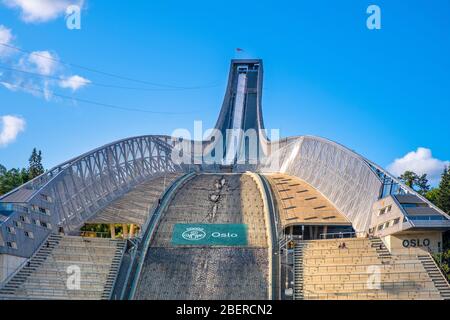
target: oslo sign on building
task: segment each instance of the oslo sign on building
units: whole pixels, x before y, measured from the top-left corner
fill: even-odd
[[[244,224],[175,224],[172,236],[172,245],[208,245],[231,246],[238,246],[247,245],[247,226]]]

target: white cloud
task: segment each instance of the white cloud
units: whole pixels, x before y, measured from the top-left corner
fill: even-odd
[[[1,83],[0,81],[1,86],[2,85],[9,90],[13,91],[17,91],[17,87],[12,84],[11,83],[2,81]]]
[[[19,133],[24,131],[26,123],[24,119],[20,117],[9,115],[0,116],[0,147],[5,146],[15,141],[16,138]]]
[[[53,97],[53,93],[50,86],[51,86],[50,82],[48,81],[44,81],[43,84],[44,84],[43,91],[44,96],[45,100],[49,101]]]
[[[10,71],[8,73],[2,76],[0,84],[12,91],[24,91],[36,96],[44,97],[48,102],[53,96],[52,88],[57,84],[57,80],[53,80],[45,77],[31,76],[25,73]],[[19,70],[32,73],[41,74],[45,76],[54,76],[61,71],[61,67],[57,62],[58,57],[48,51],[35,51],[28,55],[23,55],[19,60],[14,67]]]
[[[21,10],[21,19],[26,22],[45,22],[56,18],[64,15],[67,7],[71,5],[77,5],[81,8],[82,6],[83,8],[84,0],[1,0],[6,6],[12,8]]]
[[[0,86],[14,92],[23,91],[38,97],[42,97],[48,101],[55,99],[54,88],[59,87],[65,89],[69,89],[74,92],[91,83],[91,81],[79,75],[64,76],[63,73],[67,73],[63,64],[59,63],[59,59],[56,53],[51,52],[47,50],[33,51],[29,54],[20,54],[8,60],[8,63],[13,69],[0,72]],[[10,30],[0,24],[0,42],[9,43],[13,37]],[[5,48],[0,45],[0,59],[2,59],[2,48]],[[6,48],[8,50],[12,51],[12,49]]]
[[[73,90],[71,91],[75,91],[86,85],[87,85],[92,82],[91,81],[87,79],[77,75],[74,75],[67,78],[63,79],[59,82],[59,86],[63,88],[69,88]]]
[[[11,31],[11,29],[6,28],[4,25],[0,25],[0,43],[8,45],[10,45],[12,40],[13,40],[13,35]],[[11,54],[12,49],[9,48],[4,46],[0,46],[0,58],[2,58]]]
[[[32,69],[35,69],[39,73],[46,75],[52,75],[56,71],[57,63],[56,61],[57,57],[53,55],[48,51],[33,51],[28,57],[28,63],[32,65]]]
[[[65,89],[69,89],[74,92],[91,83],[91,81],[79,75],[64,76],[62,75],[65,70],[64,66],[58,63],[59,58],[56,54],[49,51],[35,51],[30,54],[21,56],[17,63],[14,64],[13,67],[24,72],[8,71],[0,75],[0,85],[11,91],[23,91],[31,94],[35,96],[42,97],[48,101],[52,100],[55,97],[53,93],[55,87],[59,87]],[[28,71],[31,75],[27,74]]]
[[[449,161],[445,161],[433,158],[431,150],[423,147],[419,147],[416,151],[412,151],[408,153],[401,158],[395,159],[395,161],[388,166],[388,171],[397,176],[399,176],[406,171],[412,171],[418,174],[427,174],[429,181],[433,184],[438,182],[443,171],[445,166],[448,166],[450,163]]]

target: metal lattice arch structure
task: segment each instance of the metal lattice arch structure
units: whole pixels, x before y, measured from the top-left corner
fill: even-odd
[[[125,139],[101,147],[55,167],[42,175],[7,194],[1,198],[3,210],[16,211],[0,226],[3,237],[2,242],[10,242],[18,244],[16,248],[4,247],[7,253],[20,253],[21,257],[31,255],[44,237],[50,232],[57,232],[58,227],[69,233],[78,229],[97,212],[144,180],[162,173],[169,172],[181,171],[181,167],[173,163],[171,159],[171,137],[154,135],[156,136],[143,136]],[[32,242],[15,234],[11,234],[7,230],[13,226],[14,216],[23,213],[27,213],[34,218],[39,218],[48,228],[35,227],[33,231],[36,238]]]
[[[285,139],[277,143],[278,150],[266,158],[264,162],[258,169],[264,172],[280,172],[295,176],[307,182],[319,191],[337,207],[343,215],[347,217],[357,232],[362,233],[367,232],[371,224],[372,210],[373,204],[380,199],[392,194],[413,195],[447,218],[447,214],[432,204],[422,196],[399,181],[385,170],[353,151],[335,142],[323,138],[311,136],[299,136]],[[412,227],[415,222],[409,221],[407,215],[405,215],[408,224]],[[448,225],[448,221],[443,220],[442,225]],[[387,185],[389,189],[385,190]]]

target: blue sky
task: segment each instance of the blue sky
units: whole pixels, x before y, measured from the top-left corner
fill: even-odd
[[[0,0],[0,24],[12,34],[11,44],[26,51],[48,52],[53,57],[70,63],[149,82],[180,87],[200,87],[196,89],[175,90],[112,78],[72,66],[55,64],[52,76],[67,77],[76,75],[95,83],[144,88],[150,88],[155,91],[112,89],[88,84],[74,91],[56,84],[50,85],[48,89],[54,93],[111,104],[154,111],[173,111],[181,114],[154,114],[116,110],[55,97],[46,98],[23,90],[12,90],[0,85],[0,116],[17,116],[27,122],[25,128],[14,140],[0,148],[0,163],[8,167],[25,166],[32,147],[42,149],[44,156],[44,164],[48,168],[91,149],[121,138],[144,134],[170,134],[176,128],[193,129],[193,120],[203,120],[205,128],[214,126],[222,102],[230,58],[262,58],[264,62],[264,84],[263,105],[266,128],[279,128],[283,136],[307,134],[322,136],[343,144],[384,167],[410,153],[396,164],[402,169],[411,167],[435,175],[450,158],[450,76],[450,3],[446,0],[378,1],[226,1],[128,1],[84,0],[81,30],[67,30],[63,12],[57,5],[82,1],[34,0],[45,9],[34,13],[22,0]],[[31,66],[24,52],[10,52],[0,63],[2,67],[25,68]],[[370,30],[366,28],[367,8],[371,3],[381,7],[381,30]],[[0,69],[0,81],[10,81],[16,74]],[[43,85],[43,80],[35,77],[35,86]],[[235,47],[244,48],[244,53],[235,53]],[[430,149],[432,153],[424,152],[419,147]]]

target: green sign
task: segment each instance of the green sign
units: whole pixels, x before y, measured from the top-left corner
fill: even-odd
[[[207,245],[212,246],[216,245],[223,246],[242,246],[247,245],[247,226],[244,224],[175,224],[173,229],[172,240],[172,245],[189,245],[198,246]]]

